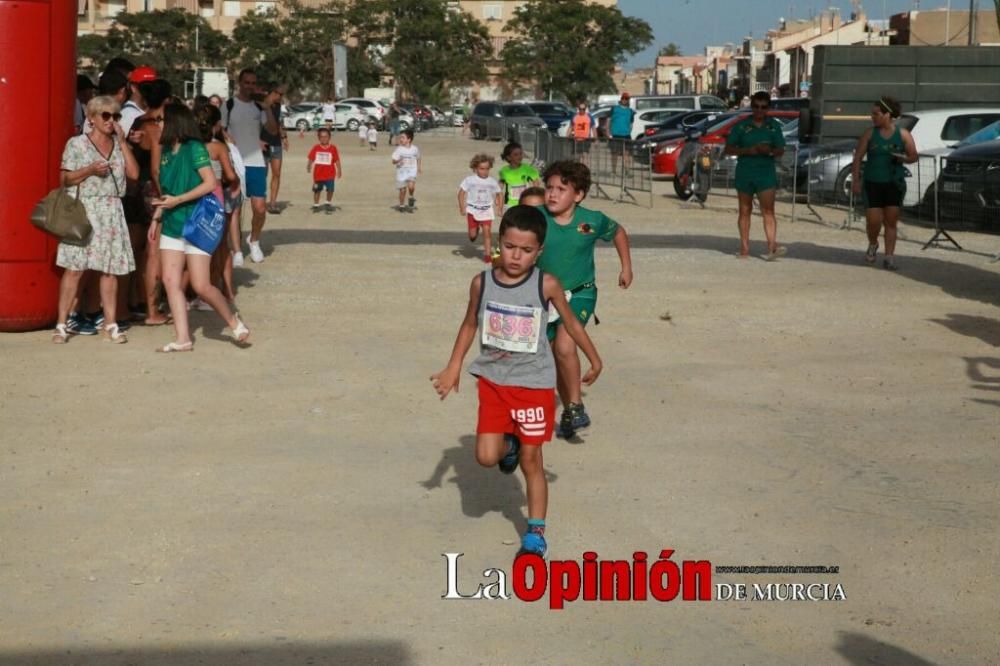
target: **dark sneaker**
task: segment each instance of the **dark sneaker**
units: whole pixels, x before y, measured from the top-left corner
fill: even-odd
[[[897,266],[893,257],[888,257],[884,259],[883,264],[884,269],[891,271],[898,271],[898,266]]]
[[[88,336],[96,335],[98,331],[97,327],[94,322],[84,315],[77,313],[73,313],[68,317],[66,326],[68,331],[73,334]]]
[[[583,403],[570,403],[563,411],[557,431],[557,436],[561,438],[567,439],[573,436],[576,431],[587,427],[592,423],[588,414],[587,416]]]
[[[876,243],[874,244],[869,244],[868,248],[865,255],[865,261],[870,264],[874,264],[876,262],[877,252],[879,248],[878,244]]]
[[[544,535],[544,528],[529,527],[528,531],[523,535],[521,547],[519,554],[533,554],[538,555],[544,558],[547,550],[547,544]]]
[[[508,452],[499,462],[498,466],[501,472],[505,474],[510,474],[517,470],[519,459],[519,453],[521,445],[519,440],[516,436],[509,434],[504,434],[504,441],[508,448]]]
[[[415,197],[410,196],[408,199],[408,207],[412,209],[413,207],[414,209],[416,201]]]
[[[103,328],[104,318],[103,311],[97,311],[99,312],[92,313],[85,315],[95,326],[98,330],[99,329]]]

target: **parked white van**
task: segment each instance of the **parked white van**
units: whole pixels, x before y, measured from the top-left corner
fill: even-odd
[[[629,104],[632,109],[639,111],[657,108],[672,108],[694,110],[715,110],[724,111],[728,109],[727,104],[721,99],[712,95],[671,95],[669,96],[635,96],[630,98]]]

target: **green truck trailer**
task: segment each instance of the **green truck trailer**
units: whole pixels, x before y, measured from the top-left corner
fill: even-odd
[[[1000,46],[946,47],[918,46],[818,46],[815,51],[808,117],[800,125],[804,140],[825,143],[843,139],[855,139],[871,124],[870,113],[873,102],[885,94],[900,100],[904,111],[957,107],[1000,107]]]

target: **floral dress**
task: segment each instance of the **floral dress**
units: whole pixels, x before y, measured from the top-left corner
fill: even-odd
[[[110,157],[111,171],[107,177],[91,176],[80,183],[78,194],[75,186],[66,189],[71,195],[78,196],[86,211],[87,216],[93,228],[93,234],[88,246],[75,246],[64,243],[59,244],[56,262],[57,266],[76,271],[92,270],[111,275],[125,275],[135,270],[135,263],[120,196],[126,191],[125,160],[120,146],[116,140]],[[109,159],[100,153],[86,133],[69,138],[63,153],[61,169],[67,171],[79,170],[97,160]]]

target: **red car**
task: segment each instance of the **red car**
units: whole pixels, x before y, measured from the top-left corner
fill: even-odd
[[[665,141],[657,145],[654,150],[652,169],[655,174],[673,177],[676,173],[677,159],[687,140],[684,136],[676,139]],[[701,130],[698,141],[704,144],[725,144],[726,140],[733,125],[749,116],[749,109],[726,115],[717,119],[709,126]],[[766,114],[770,117],[775,117],[787,122],[799,117],[799,111],[779,110],[770,109]]]

